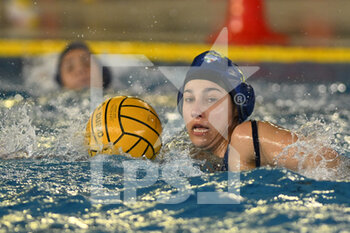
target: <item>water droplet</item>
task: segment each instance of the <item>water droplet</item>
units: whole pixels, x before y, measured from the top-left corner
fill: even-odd
[[[331,86],[329,88],[332,93],[337,92],[338,85],[335,83],[331,84]]]
[[[260,95],[256,97],[256,101],[261,104],[263,101],[263,96]]]
[[[342,83],[340,83],[337,88],[338,91],[342,93],[344,93],[346,90],[346,85]]]
[[[280,90],[280,85],[278,84],[273,84],[272,87],[272,91],[275,92],[279,92]]]
[[[318,92],[322,94],[326,93],[327,89],[325,85],[322,84],[318,86]]]

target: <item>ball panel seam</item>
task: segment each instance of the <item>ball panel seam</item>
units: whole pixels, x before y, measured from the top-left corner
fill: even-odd
[[[110,140],[107,124],[107,112],[109,104],[112,99],[113,98],[109,99],[106,105],[104,119],[105,117],[105,129],[108,142],[110,142]]]
[[[133,143],[135,144],[130,147],[132,148],[130,148],[125,152],[128,153],[132,150],[132,149],[136,147],[138,143],[142,140],[140,137],[136,143]]]
[[[153,128],[144,122],[141,121],[135,118],[129,116],[123,115],[118,116],[121,118],[121,117],[133,120],[140,123],[144,125],[153,131],[158,137],[160,136],[158,132]]]
[[[121,102],[119,105],[118,110],[118,117],[120,128],[122,132],[123,133],[124,133],[124,129],[121,123],[121,114],[120,116],[121,112],[121,107],[123,103],[128,97],[125,97]]]
[[[125,133],[123,133],[113,142],[113,146],[114,145],[119,142]]]
[[[142,155],[146,155],[146,153],[150,145],[151,144],[147,144],[147,146],[143,153],[142,154]]]
[[[93,136],[96,143],[98,143],[97,139],[94,132],[93,122],[94,116],[94,112],[91,117],[91,133]]]
[[[136,134],[126,132],[123,134],[128,135],[134,136],[140,138],[146,142],[151,148],[154,155],[155,153],[154,149],[151,143],[146,139]]]
[[[161,122],[159,118],[154,112],[147,108],[141,106],[135,105],[124,105],[120,107],[132,107],[139,108],[149,111],[151,113]]]

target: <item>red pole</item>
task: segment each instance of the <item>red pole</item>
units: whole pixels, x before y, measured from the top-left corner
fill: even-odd
[[[265,20],[263,0],[229,0],[225,25],[228,29],[228,43],[231,44],[252,45],[257,44],[287,44],[287,37],[281,34],[273,32],[267,25]],[[215,37],[210,37],[209,42],[213,43],[215,40],[217,35],[216,33]]]

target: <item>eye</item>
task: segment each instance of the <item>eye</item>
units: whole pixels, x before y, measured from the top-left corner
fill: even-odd
[[[81,63],[84,65],[82,66],[89,67],[90,65],[90,58],[86,56],[82,56],[81,59]]]
[[[188,103],[195,101],[194,100],[194,98],[192,97],[184,97],[184,101]]]
[[[218,98],[214,97],[208,97],[207,100],[208,103],[214,103],[218,101]]]
[[[69,64],[64,65],[64,68],[63,69],[67,72],[72,72],[73,70],[73,65],[69,63]]]

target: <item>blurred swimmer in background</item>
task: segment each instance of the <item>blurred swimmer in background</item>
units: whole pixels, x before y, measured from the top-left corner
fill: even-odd
[[[91,86],[107,88],[111,82],[111,75],[110,70],[106,67],[102,67],[102,79],[100,73],[101,65],[99,61],[94,57],[95,59],[92,58],[92,54],[90,50],[86,44],[82,42],[73,42],[64,49],[59,56],[58,61],[56,76],[56,80],[58,84],[62,87],[69,89],[75,89],[75,90],[87,88]],[[93,75],[93,83],[91,83],[91,75]]]
[[[194,146],[210,152],[224,161],[219,169],[233,171],[248,170],[263,166],[281,166],[296,171],[303,169],[313,169],[323,162],[324,168],[336,170],[340,162],[338,153],[319,144],[313,151],[301,152],[299,147],[292,145],[299,140],[297,135],[285,129],[267,122],[247,120],[253,111],[255,102],[255,97],[253,87],[246,83],[243,73],[239,69],[231,60],[214,51],[207,51],[194,58],[183,84],[178,93],[178,110],[184,119],[189,137]]]

